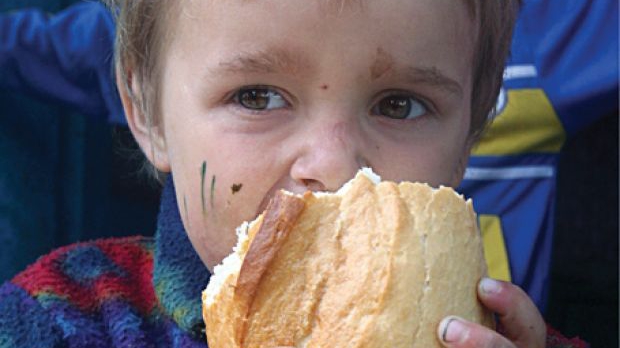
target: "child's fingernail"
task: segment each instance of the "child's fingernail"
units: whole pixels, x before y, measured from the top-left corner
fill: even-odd
[[[459,342],[466,334],[467,328],[461,319],[457,317],[452,316],[446,318],[441,322],[439,331],[440,331],[442,342],[448,343]]]
[[[483,278],[480,282],[480,287],[482,291],[483,292],[487,294],[494,294],[499,293],[501,289],[501,285],[499,281],[489,278]]]

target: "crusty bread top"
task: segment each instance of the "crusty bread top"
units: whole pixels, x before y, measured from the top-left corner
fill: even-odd
[[[280,191],[275,196],[270,202],[265,211],[262,222],[258,231],[252,239],[249,249],[245,255],[234,290],[233,302],[240,304],[246,318],[250,315],[249,311],[261,279],[293,227],[305,205],[304,201],[298,197],[286,194]],[[236,340],[243,344],[247,329],[247,321],[243,320],[236,324]]]
[[[491,317],[479,304],[476,297],[476,283],[486,271],[472,205],[449,188],[434,189],[422,184],[383,182],[376,184],[365,175],[359,175],[337,194],[306,194],[302,197],[284,193],[278,194],[258,222],[250,225],[248,240],[237,246],[236,256],[241,264],[225,269],[224,281],[203,293],[205,319],[210,348],[295,346],[301,347],[441,347],[436,338],[436,326],[443,317],[450,314],[459,315],[473,321],[492,325]],[[205,301],[208,291],[212,300]]]

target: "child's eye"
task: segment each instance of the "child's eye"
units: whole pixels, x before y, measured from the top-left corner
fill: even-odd
[[[243,88],[236,92],[234,98],[236,102],[245,108],[253,110],[268,110],[277,109],[285,107],[287,103],[280,93],[277,92],[272,89],[263,87],[251,87],[249,88]]]
[[[420,101],[414,97],[402,95],[391,95],[381,99],[372,109],[372,114],[385,116],[394,119],[414,119],[427,113],[428,111],[427,107]]]

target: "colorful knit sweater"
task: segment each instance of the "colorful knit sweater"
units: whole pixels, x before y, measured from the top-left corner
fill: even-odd
[[[154,239],[142,237],[103,240],[87,243],[81,243],[58,249],[45,256],[13,279],[0,287],[0,348],[19,347],[90,347],[207,347],[201,315],[201,292],[209,281],[210,274],[195,252],[185,232],[178,212],[173,186],[170,179],[164,190],[156,235]],[[568,348],[587,348],[583,342],[576,340],[569,341],[550,331],[547,347]]]

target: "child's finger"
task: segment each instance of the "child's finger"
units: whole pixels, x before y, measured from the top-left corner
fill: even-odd
[[[537,348],[545,346],[546,332],[546,327],[543,319],[536,306],[523,290],[517,286],[507,282],[498,281],[488,278],[481,279],[478,289],[479,299],[486,307],[498,314],[499,320],[504,332],[502,333],[519,347]]]
[[[480,325],[469,322],[459,317],[452,316],[443,319],[438,328],[438,335],[440,340],[444,347],[455,348],[516,348],[516,346],[507,339],[496,332]]]

